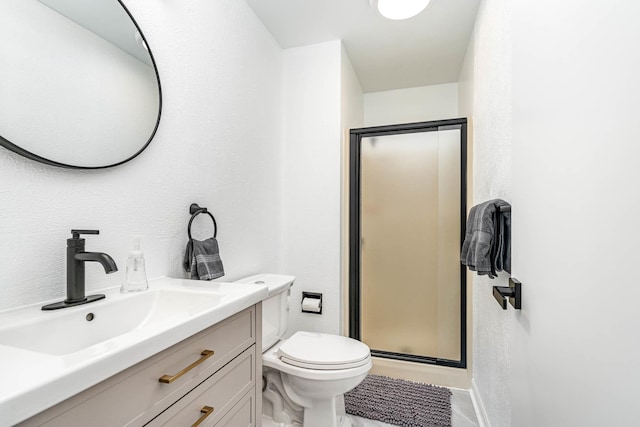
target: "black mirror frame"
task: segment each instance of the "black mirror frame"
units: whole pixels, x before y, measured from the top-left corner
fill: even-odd
[[[0,135],[0,146],[29,159],[48,165],[70,169],[79,169],[83,170],[102,169],[113,167],[128,162],[136,157],[145,150],[153,139],[158,129],[162,112],[162,92],[160,78],[157,65],[153,54],[145,37],[138,24],[128,9],[121,0],[116,0],[126,13],[133,23],[145,44],[148,48],[148,53],[152,63],[158,87],[158,113],[155,125],[146,143],[133,155],[126,159],[112,164],[100,166],[80,166],[56,162],[37,155],[18,146]]]

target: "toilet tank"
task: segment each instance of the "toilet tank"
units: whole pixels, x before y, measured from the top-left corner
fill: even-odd
[[[267,274],[259,274],[236,281],[242,283],[264,285],[268,287],[269,291],[268,297],[262,301],[262,353],[281,339],[286,333],[288,321],[288,303],[287,299],[290,289],[296,277],[287,275]]]

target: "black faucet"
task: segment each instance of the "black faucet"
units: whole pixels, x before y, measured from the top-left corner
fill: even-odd
[[[85,239],[80,237],[81,234],[99,234],[99,230],[71,230],[72,238],[67,240],[67,298],[63,301],[45,305],[41,310],[52,310],[84,304],[99,300],[105,298],[105,294],[100,294],[85,296],[85,262],[98,262],[103,266],[105,273],[109,274],[117,271],[117,267],[113,259],[108,255],[104,253],[94,252],[85,252]]]

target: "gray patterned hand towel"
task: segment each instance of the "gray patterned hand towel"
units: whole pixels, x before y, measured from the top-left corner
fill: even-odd
[[[511,206],[502,199],[494,199],[472,207],[469,213],[464,240],[461,253],[461,262],[471,270],[476,272],[480,275],[487,275],[492,279],[496,277],[499,271],[511,271],[511,248],[510,237],[511,220],[509,212],[500,213],[500,206]]]
[[[183,266],[186,272],[190,274],[190,279],[211,280],[224,276],[224,271],[222,261],[219,254],[219,247],[216,239],[213,237],[202,241],[192,239],[188,241],[184,257]]]

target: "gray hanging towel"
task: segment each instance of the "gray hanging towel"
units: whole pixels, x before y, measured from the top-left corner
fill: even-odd
[[[497,210],[495,215],[497,222],[496,250],[493,256],[493,261],[496,271],[506,271],[507,273],[511,273],[511,219],[511,212],[500,212],[499,208],[502,206],[510,206],[508,203],[498,199],[496,202]]]
[[[510,212],[500,213],[500,206],[511,206],[502,199],[494,199],[472,207],[469,213],[464,240],[461,253],[461,262],[472,271],[476,271],[480,275],[487,275],[492,279],[496,277],[498,272],[504,270],[510,273],[511,267],[510,246]]]
[[[190,279],[211,280],[224,276],[224,271],[222,261],[219,254],[219,247],[216,238],[212,237],[203,241],[190,239],[187,244],[184,257],[183,266],[186,272],[190,273]]]

